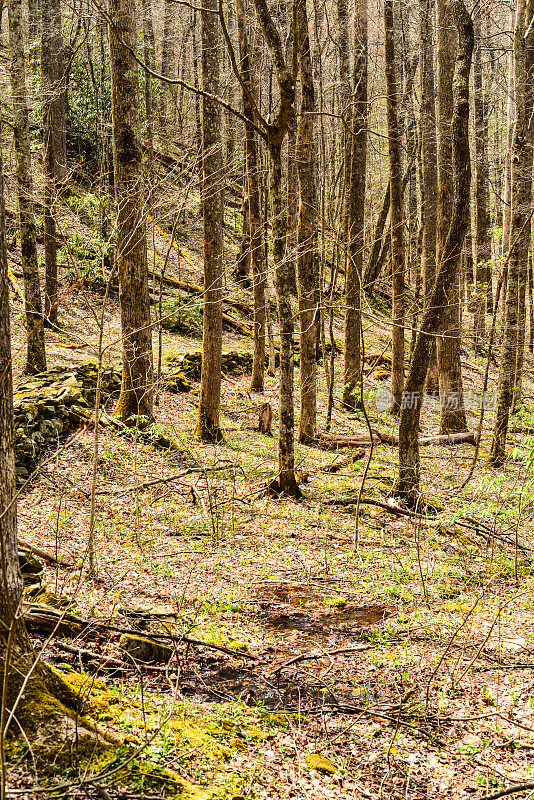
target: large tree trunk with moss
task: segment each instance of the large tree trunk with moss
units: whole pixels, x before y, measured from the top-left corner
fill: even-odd
[[[424,301],[423,306],[427,307],[435,283],[437,256],[437,147],[436,124],[434,55],[434,13],[435,3],[431,0],[421,0],[420,13],[420,90],[421,96],[420,125],[421,159],[422,163],[421,200],[423,230],[422,235],[422,277]],[[435,340],[430,347],[432,351],[426,381],[427,391],[434,392],[438,390],[438,381]]]
[[[393,411],[400,409],[404,384],[404,353],[405,349],[404,322],[405,289],[403,231],[404,226],[402,176],[402,161],[401,152],[402,138],[398,115],[398,88],[395,40],[394,0],[384,0],[385,67],[387,102],[388,150],[389,156],[390,184],[391,271],[392,277],[392,359],[391,390],[394,400]]]
[[[450,6],[458,31],[458,44],[455,68],[452,132],[454,181],[454,202],[449,232],[444,244],[434,287],[424,314],[411,358],[405,389],[406,400],[401,411],[399,430],[399,469],[396,493],[405,499],[408,503],[416,505],[419,500],[420,466],[418,433],[423,394],[423,388],[431,352],[432,339],[440,329],[442,310],[446,303],[457,275],[468,219],[467,209],[469,205],[471,176],[469,142],[469,76],[474,39],[472,22],[462,0],[452,0]]]
[[[38,373],[46,370],[46,360],[42,302],[39,277],[34,210],[34,193],[31,162],[29,115],[26,84],[23,27],[21,0],[8,0],[9,40],[11,53],[10,74],[13,103],[13,128],[16,157],[16,167],[20,230],[22,267],[24,279],[25,310],[27,333],[27,351],[25,371],[29,373]]]
[[[138,70],[132,51],[137,47],[136,10],[131,0],[108,0],[112,94],[112,114],[115,193],[117,208],[116,238],[116,255],[119,280],[122,336],[123,373],[121,391],[115,414],[125,422],[135,417],[142,417],[144,422],[152,420],[154,387],[152,341],[145,220],[143,216],[144,198],[140,120]]]
[[[452,116],[453,112],[453,79],[455,55],[455,40],[452,10],[447,0],[437,0],[437,78],[438,136],[438,262],[442,261],[446,242],[452,221],[454,199],[453,172]],[[464,406],[460,354],[461,326],[459,312],[459,261],[454,265],[457,271],[451,284],[444,304],[441,310],[442,326],[436,343],[441,410],[440,433],[458,432],[468,430]]]
[[[300,443],[309,443],[315,438],[317,423],[317,366],[316,351],[320,309],[317,241],[318,217],[314,132],[315,95],[308,28],[308,18],[306,10],[306,0],[298,0],[299,56],[299,68],[301,97],[296,146],[296,157],[299,187],[298,224],[297,229],[297,268],[300,330],[300,389],[301,403],[299,437]]]
[[[42,0],[41,73],[43,117],[43,156],[45,180],[44,199],[45,292],[45,317],[48,323],[55,323],[57,319],[57,243],[55,213],[55,202],[66,174],[66,92],[65,57],[62,30],[61,7],[60,0]]]
[[[248,232],[247,241],[252,266],[254,307],[254,337],[251,391],[264,391],[266,321],[265,314],[265,294],[267,270],[263,239],[259,183],[260,179],[257,135],[252,124],[254,117],[254,112],[250,98],[256,95],[251,63],[250,51],[247,30],[247,20],[244,0],[236,0],[236,11],[242,79],[248,91],[243,91],[243,111],[249,122],[245,124],[245,165],[244,188],[248,218],[247,223]]]
[[[214,442],[222,440],[219,415],[220,410],[222,342],[223,214],[222,202],[223,160],[220,107],[217,102],[203,95],[202,100],[202,205],[204,240],[204,301],[203,324],[203,351],[198,419],[196,433],[201,440]],[[219,90],[219,57],[218,50],[219,22],[216,14],[217,0],[207,0],[201,15],[201,55],[202,89],[216,96]]]
[[[2,156],[0,148],[0,435],[0,685],[6,689],[1,692],[0,737],[0,779],[5,787],[5,750],[4,743],[6,736],[19,736],[25,743],[31,742],[32,757],[37,765],[54,763],[57,753],[66,746],[80,750],[88,746],[91,753],[96,752],[100,740],[95,729],[90,729],[77,714],[75,695],[49,667],[36,660],[28,640],[21,610],[23,583],[19,565],[17,537],[16,476],[15,467],[12,374],[12,353],[10,335],[10,305],[5,232],[5,210]]]
[[[534,0],[519,0],[516,11],[516,21],[514,39],[515,97],[516,116],[512,155],[512,213],[510,238],[511,242],[506,295],[505,324],[499,377],[498,398],[490,460],[496,466],[503,465],[506,455],[505,448],[509,417],[513,401],[518,341],[518,300],[519,280],[525,281],[528,262],[528,251],[531,234],[529,216],[531,211],[532,183],[532,162],[533,126],[532,115],[534,104],[534,35],[532,29],[534,22]]]
[[[474,325],[475,349],[484,343],[486,334],[485,319],[487,307],[491,313],[492,304],[491,295],[491,267],[490,262],[492,257],[491,228],[489,200],[489,172],[487,156],[488,124],[483,82],[482,43],[482,26],[483,10],[478,8],[475,19],[475,49],[473,63],[474,96],[473,101],[474,109],[476,169],[475,196],[475,243],[476,265],[476,303]]]
[[[367,157],[367,122],[368,112],[367,89],[367,1],[362,0],[355,10],[354,39],[354,93],[353,102],[350,170],[348,178],[347,217],[348,256],[346,265],[345,290],[344,366],[343,403],[345,407],[353,409],[358,405],[356,390],[359,383],[361,367],[361,342],[360,338],[361,316],[362,269],[364,246],[364,223]]]

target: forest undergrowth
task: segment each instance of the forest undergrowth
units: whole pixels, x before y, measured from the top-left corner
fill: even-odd
[[[66,599],[53,635],[33,629],[33,645],[81,691],[86,711],[116,742],[104,753],[80,754],[78,770],[65,771],[59,758],[46,779],[32,768],[32,743],[19,738],[10,750],[10,797],[111,797],[476,798],[533,780],[534,718],[533,560],[529,545],[534,505],[534,419],[523,404],[512,418],[509,458],[501,471],[486,465],[494,411],[487,409],[476,471],[463,489],[475,451],[471,444],[422,448],[422,483],[427,504],[423,513],[404,511],[392,496],[397,460],[396,447],[376,442],[364,480],[369,448],[328,450],[296,445],[301,501],[274,499],[265,489],[277,468],[276,440],[257,431],[260,405],[270,403],[276,433],[278,377],[267,377],[264,395],[249,392],[249,374],[224,377],[222,395],[223,444],[205,446],[192,436],[199,384],[189,393],[159,392],[154,425],[141,436],[104,424],[99,432],[94,522],[95,574],[90,573],[87,556],[94,450],[94,424],[81,428],[49,458],[19,496],[19,535],[65,563],[46,563],[43,581],[55,599]],[[97,360],[102,295],[93,286],[71,294],[60,309],[59,327],[46,333],[50,366]],[[366,305],[364,329],[368,369],[363,386],[367,413],[373,430],[394,433],[396,417],[375,407],[375,393],[388,384],[389,372],[375,358],[388,351],[388,322],[379,307]],[[172,250],[168,273],[182,281],[200,284],[200,220],[187,214],[180,246]],[[121,655],[125,631],[171,647],[168,663],[144,664]],[[332,428],[338,436],[366,436],[364,415],[342,411],[340,381],[336,383]],[[116,297],[106,298],[104,342],[116,342],[103,353],[103,362],[119,365],[120,339]],[[463,388],[478,397],[483,387],[485,356],[468,353]],[[164,357],[201,350],[200,339],[163,330]],[[160,270],[170,243],[160,226],[154,228],[149,261]],[[65,230],[77,229],[77,242],[90,241],[91,234],[66,206],[59,213]],[[22,350],[25,334],[18,299],[14,298],[13,351]],[[250,339],[225,331],[223,350],[251,351]],[[422,436],[438,433],[439,413],[428,407],[422,415]],[[320,364],[318,399],[319,417],[324,419],[327,401],[326,373]],[[235,258],[236,244],[231,222],[226,227],[227,258]],[[247,293],[227,279],[227,296],[247,301]],[[476,402],[468,413],[469,430],[476,431],[480,409]],[[522,398],[528,402],[533,386],[526,362]],[[334,316],[334,336],[340,345],[342,317]],[[492,363],[488,391],[496,390],[497,370]],[[65,250],[72,270],[83,259]]]

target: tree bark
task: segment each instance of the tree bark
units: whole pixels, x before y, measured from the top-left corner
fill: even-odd
[[[146,147],[147,169],[149,182],[150,194],[152,190],[154,153],[154,96],[152,90],[152,79],[148,72],[145,72],[144,80],[146,130],[147,143]],[[145,62],[151,69],[155,69],[156,63],[156,55],[155,38],[152,11],[152,0],[142,0],[143,28],[143,42],[144,58]]]
[[[164,17],[161,59],[161,72],[165,77],[174,78],[176,73],[175,62],[176,40],[176,21],[177,7],[173,0],[164,0]],[[162,97],[160,119],[160,136],[164,142],[171,133],[170,124],[176,112],[176,87],[168,84],[162,87]]]
[[[223,439],[220,423],[221,370],[222,346],[223,216],[221,184],[223,177],[223,157],[221,123],[221,111],[218,103],[203,95],[202,100],[202,208],[204,239],[204,300],[203,323],[203,353],[198,417],[196,435],[204,441],[217,442]],[[219,23],[217,15],[217,0],[207,0],[201,13],[201,69],[203,90],[216,96],[219,91]]]
[[[66,175],[66,90],[65,57],[62,30],[61,7],[60,0],[42,0],[41,73],[43,116],[43,157],[45,179],[44,200],[45,291],[45,318],[48,323],[56,323],[58,294],[57,285],[57,243],[55,213],[55,202]]]
[[[120,291],[123,370],[121,391],[115,413],[124,422],[140,417],[150,421],[153,417],[153,396],[154,384],[146,235],[145,222],[143,217],[144,191],[142,176],[142,154],[140,121],[138,68],[130,48],[136,49],[137,39],[135,4],[128,0],[108,0],[111,75],[112,87],[112,116],[115,192],[117,207],[117,237],[116,254]]]
[[[46,359],[42,301],[39,277],[34,208],[34,193],[31,162],[29,115],[26,84],[22,13],[21,0],[8,0],[9,41],[11,52],[10,75],[13,100],[13,128],[16,157],[16,171],[21,243],[21,253],[24,282],[25,310],[27,333],[27,349],[25,371],[34,374],[46,370]]]
[[[524,284],[527,273],[528,255],[530,239],[530,218],[532,191],[532,163],[534,88],[534,39],[532,28],[534,21],[534,0],[518,0],[514,35],[515,107],[516,116],[512,152],[512,212],[510,238],[511,243],[506,294],[505,321],[499,379],[497,408],[489,462],[498,467],[504,463],[506,455],[506,439],[510,411],[512,407],[516,370],[519,312],[518,302],[519,282]]]
[[[450,5],[458,31],[458,44],[455,68],[452,132],[454,180],[454,206],[448,234],[444,244],[434,287],[424,314],[411,358],[405,390],[405,401],[401,410],[399,430],[399,470],[396,493],[415,506],[419,501],[420,467],[418,432],[423,397],[422,393],[430,356],[432,338],[440,329],[442,311],[456,277],[467,225],[467,210],[470,200],[471,171],[469,145],[469,76],[474,39],[472,22],[462,0],[452,0]]]
[[[433,23],[435,3],[431,0],[421,0],[420,15],[420,91],[421,95],[420,126],[422,172],[421,193],[422,223],[423,227],[422,240],[422,277],[424,300],[424,308],[427,308],[436,277],[437,241],[437,201],[438,193],[437,170],[437,153],[434,54],[434,27]],[[438,388],[438,381],[435,339],[431,345],[431,356],[426,381],[427,392],[435,392]]]
[[[366,181],[367,153],[367,121],[368,113],[367,88],[367,1],[362,0],[355,9],[354,32],[354,89],[352,119],[350,168],[348,178],[347,213],[347,259],[345,281],[344,374],[343,395],[343,403],[346,408],[355,409],[358,404],[356,393],[360,378],[361,366],[361,303]]]
[[[294,327],[291,303],[291,277],[289,263],[285,257],[287,222],[282,195],[282,145],[294,116],[295,89],[298,61],[296,49],[298,45],[296,5],[294,0],[292,12],[292,63],[286,63],[285,46],[265,0],[254,0],[256,11],[269,52],[280,95],[278,109],[274,120],[267,129],[267,143],[270,159],[270,185],[271,225],[273,245],[273,257],[278,305],[280,337],[279,444],[279,475],[272,485],[273,492],[296,497],[301,495],[295,476],[294,449],[294,414],[293,395],[294,383],[293,340]]]
[[[392,296],[392,358],[391,391],[394,399],[393,412],[400,410],[404,383],[404,313],[405,291],[403,231],[404,226],[402,181],[401,132],[398,116],[398,93],[396,69],[394,8],[393,0],[384,0],[385,60],[385,67],[387,102],[388,145],[390,176],[390,212],[391,246]]]
[[[483,81],[483,67],[481,58],[482,46],[482,11],[479,7],[475,20],[475,47],[473,65],[474,94],[473,98],[474,112],[476,168],[475,197],[475,242],[476,264],[476,304],[474,326],[475,324],[475,346],[484,341],[486,333],[485,318],[487,307],[490,314],[492,309],[491,292],[491,268],[490,263],[492,256],[489,204],[489,171],[487,157],[487,148],[488,132]]]
[[[296,146],[296,156],[299,190],[297,237],[297,266],[300,332],[300,385],[301,403],[299,437],[300,443],[309,443],[315,438],[317,425],[317,367],[316,350],[320,310],[318,262],[318,205],[314,140],[314,116],[316,109],[306,6],[306,0],[298,0],[299,62],[301,97]]]
[[[447,0],[437,0],[437,54],[438,76],[437,94],[438,108],[438,263],[442,260],[446,240],[451,226],[454,191],[453,192],[452,148],[453,80],[455,49],[453,27],[454,23]],[[440,434],[467,430],[467,424],[464,405],[460,357],[459,278],[460,260],[454,263],[456,273],[451,283],[446,301],[441,310],[442,323],[441,330],[436,342],[441,409]]]
[[[247,29],[246,9],[244,0],[236,0],[236,11],[242,79],[249,92],[243,91],[243,108],[245,116],[251,121],[245,125],[245,193],[247,198],[250,259],[252,264],[254,307],[254,345],[251,390],[261,392],[264,388],[266,321],[265,314],[265,295],[267,272],[263,239],[263,227],[261,218],[259,160],[257,135],[252,125],[254,113],[248,94],[255,98],[256,94],[253,78]]]

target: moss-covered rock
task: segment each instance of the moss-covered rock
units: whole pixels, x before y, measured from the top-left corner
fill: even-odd
[[[336,766],[331,760],[326,757],[319,754],[311,753],[306,755],[305,759],[308,767],[324,775],[332,775],[336,773],[338,768]]]
[[[173,649],[165,645],[157,643],[147,638],[129,634],[124,634],[120,636],[119,645],[119,649],[124,653],[127,660],[133,659],[136,661],[147,663],[167,663],[173,655]]]

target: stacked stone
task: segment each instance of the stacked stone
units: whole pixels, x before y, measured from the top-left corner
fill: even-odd
[[[76,429],[88,419],[94,407],[98,372],[97,365],[93,363],[86,363],[72,367],[58,367],[50,370],[42,375],[34,376],[20,384],[14,394],[14,414],[16,441],[16,458],[17,480],[19,484],[24,482],[35,469],[44,450],[57,445],[61,438]],[[112,368],[104,368],[102,376],[102,402],[106,402],[120,390],[121,373]]]
[[[234,350],[222,353],[222,370],[224,373],[237,376],[252,373],[253,357],[251,352]],[[199,382],[201,375],[202,357],[202,353],[198,351],[196,352],[188,353],[178,356],[168,356],[167,362],[171,368],[178,368],[188,379]]]

